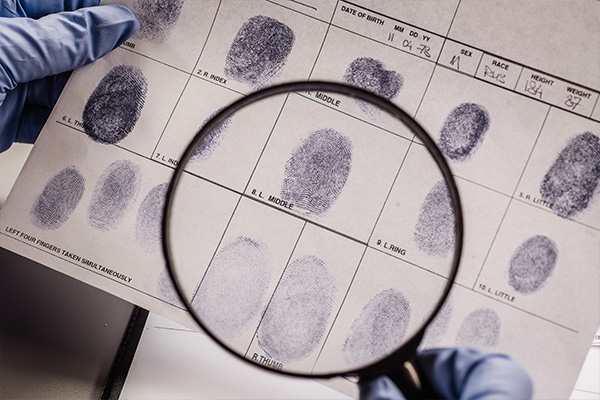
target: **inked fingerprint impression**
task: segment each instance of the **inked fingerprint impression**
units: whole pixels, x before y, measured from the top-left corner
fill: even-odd
[[[88,221],[91,226],[98,229],[106,231],[112,229],[122,220],[128,209],[136,199],[140,187],[141,179],[141,171],[139,167],[131,161],[125,160],[119,160],[108,166],[101,176],[94,190],[88,209]]]
[[[600,180],[600,138],[590,132],[585,132],[572,138],[558,156],[545,175],[541,183],[540,192],[543,200],[547,202],[555,213],[562,217],[570,217],[587,208],[591,200],[597,193]]]
[[[185,307],[177,291],[174,283],[171,278],[167,269],[164,269],[161,273],[157,286],[157,291],[158,297],[166,301],[171,304],[182,307]]]
[[[144,199],[139,208],[136,220],[135,231],[135,236],[138,243],[144,248],[149,251],[155,251],[159,249],[161,244],[162,234],[161,228],[164,204],[168,187],[168,183],[164,183],[158,185],[151,189]]]
[[[271,278],[273,268],[271,260],[264,245],[248,237],[240,236],[220,249],[215,256],[203,280],[193,301],[192,306],[203,323],[216,336],[220,338],[231,338],[240,334],[256,316],[264,310],[265,297]]]
[[[30,213],[32,224],[39,228],[47,230],[52,230],[60,228],[64,222],[66,222],[80,202],[85,188],[85,180],[79,171],[75,167],[71,166],[62,170],[47,182],[42,192],[35,201]]]
[[[133,5],[132,10],[140,24],[140,28],[133,37],[153,43],[161,43],[167,40],[170,35],[180,16],[184,0],[137,0]]]
[[[541,288],[552,273],[556,265],[558,254],[558,250],[555,242],[546,236],[537,235],[528,239],[517,248],[510,261],[509,276],[509,284],[516,290],[521,293],[527,294],[535,292]]]
[[[396,97],[403,87],[404,79],[402,75],[395,71],[387,70],[382,62],[372,58],[362,57],[354,60],[347,68],[343,76],[343,81],[348,84],[359,87],[377,94],[391,101]],[[364,111],[370,113],[375,112],[375,107],[362,101],[356,100]]]
[[[336,293],[335,279],[331,276],[326,265],[321,259],[309,255],[295,260],[288,265],[282,278],[266,311],[257,333],[258,342],[262,349],[271,357],[282,362],[291,362],[301,360],[314,351],[321,342],[326,332]]]
[[[387,289],[374,296],[363,308],[360,315],[353,323],[343,346],[344,357],[347,363],[352,366],[359,365],[364,365],[382,358],[395,350],[402,342],[407,331],[411,314],[409,302],[402,293],[393,289]]]
[[[455,243],[455,217],[453,205],[446,182],[442,180],[437,182],[426,196],[420,209],[417,222],[415,226],[414,239],[419,250],[431,256],[446,257],[454,247]]]
[[[191,162],[201,161],[209,158],[220,143],[223,135],[227,130],[231,122],[231,117],[227,117],[222,121],[201,140],[194,152],[190,158]],[[222,110],[222,108],[216,111],[203,121],[198,131],[202,130],[204,126]]]
[[[259,15],[251,18],[244,23],[238,32],[227,54],[224,71],[226,76],[257,89],[269,85],[281,72],[292,49],[295,39],[295,34],[288,26],[270,17]]]
[[[131,133],[141,114],[145,101],[147,90],[147,81],[141,70],[137,66],[125,65],[120,65],[113,68],[105,75],[89,97],[85,105],[82,116],[83,129],[92,140],[104,144],[117,144]]]
[[[349,138],[332,129],[321,129],[311,134],[294,150],[290,159],[286,162],[281,192],[282,199],[294,205],[294,209],[299,209],[307,213],[319,216],[327,212],[342,192],[350,173],[352,161],[352,143]]]
[[[498,344],[501,325],[500,319],[496,312],[488,308],[480,308],[470,313],[461,324],[458,331],[456,339],[456,345],[461,346],[472,346],[484,348],[492,348]]]
[[[446,157],[454,161],[466,161],[471,157],[482,142],[491,122],[489,114],[486,108],[481,105],[473,103],[463,103],[453,109],[447,117],[442,127],[438,143],[441,150]]]

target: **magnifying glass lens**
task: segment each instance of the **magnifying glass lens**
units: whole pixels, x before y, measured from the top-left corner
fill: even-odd
[[[383,99],[341,86],[305,86],[275,89],[247,98],[219,112],[204,125],[180,161],[168,195],[163,239],[170,270],[182,300],[181,307],[187,307],[204,330],[227,349],[251,362],[278,371],[302,375],[327,376],[345,374],[379,363],[421,334],[441,306],[457,270],[461,231],[457,237],[457,196],[455,184],[437,149],[414,121]]]

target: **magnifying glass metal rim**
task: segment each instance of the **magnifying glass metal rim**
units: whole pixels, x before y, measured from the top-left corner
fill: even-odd
[[[449,293],[457,274],[462,252],[464,231],[462,209],[457,186],[448,164],[435,142],[423,128],[411,117],[396,105],[378,95],[358,87],[336,82],[320,81],[298,81],[271,86],[254,92],[234,102],[217,113],[202,127],[187,147],[175,169],[167,190],[162,223],[162,247],[169,274],[180,299],[201,329],[225,350],[251,364],[262,369],[286,375],[307,378],[328,378],[344,376],[372,377],[387,374],[401,366],[403,362],[408,360],[414,355],[426,329],[441,309]],[[443,175],[454,207],[455,219],[455,250],[447,283],[441,296],[431,313],[416,332],[397,349],[385,357],[369,365],[346,371],[320,374],[310,374],[274,369],[248,359],[227,346],[204,325],[185,297],[182,287],[175,271],[169,239],[170,233],[171,208],[174,200],[174,194],[187,163],[203,139],[224,120],[249,104],[277,95],[316,90],[323,92],[328,92],[352,97],[375,105],[401,120],[410,131],[416,135],[430,153]]]

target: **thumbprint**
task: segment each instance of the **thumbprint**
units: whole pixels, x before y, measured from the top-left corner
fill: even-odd
[[[456,339],[456,345],[461,346],[472,346],[484,348],[491,348],[497,345],[499,339],[501,324],[499,317],[496,312],[488,308],[480,308],[470,313],[461,324],[458,331]]]
[[[136,32],[135,37],[153,43],[162,43],[168,39],[173,28],[177,23],[180,16],[184,0],[137,0],[132,7],[133,12],[140,24],[140,29]]]
[[[79,171],[75,167],[71,166],[61,171],[48,181],[42,192],[37,198],[30,212],[32,224],[41,229],[52,230],[60,228],[64,222],[66,222],[80,202],[85,188],[85,180]]]
[[[372,58],[362,57],[354,60],[347,68],[343,77],[343,82],[359,87],[377,94],[389,100],[394,99],[403,87],[404,79],[402,75],[395,71],[387,70],[382,62]]]
[[[191,162],[201,161],[209,158],[220,143],[223,135],[227,130],[231,121],[231,117],[227,117],[208,133],[200,142],[190,158]],[[219,109],[212,114],[202,122],[199,131],[213,118],[223,109]]]
[[[420,350],[430,349],[438,347],[449,326],[454,306],[452,297],[448,297],[440,310],[428,327],[427,327],[421,343],[419,347]],[[433,311],[432,309],[429,314]]]
[[[111,164],[102,174],[94,190],[91,201],[88,208],[88,221],[91,226],[100,230],[106,231],[114,228],[121,220],[128,209],[136,199],[139,189],[141,180],[141,175],[140,168],[132,162],[127,160],[119,160]]]
[[[294,31],[286,25],[268,16],[257,15],[246,21],[239,30],[227,54],[224,71],[226,76],[257,89],[268,85],[280,74],[292,49],[295,39]]]
[[[141,70],[137,66],[125,65],[120,65],[113,68],[105,75],[89,97],[85,105],[82,116],[83,129],[92,140],[104,144],[117,144],[131,133],[141,114],[145,101],[147,90],[147,81]]]
[[[149,251],[157,251],[160,247],[162,236],[161,226],[163,213],[164,204],[168,187],[168,183],[164,183],[158,185],[151,189],[144,199],[138,210],[135,227],[135,237],[138,243],[144,248]]]
[[[426,196],[420,209],[417,222],[415,226],[414,239],[419,250],[431,256],[446,257],[451,251],[455,244],[455,217],[453,205],[446,182],[442,180],[437,182]]]
[[[203,280],[193,301],[192,305],[203,324],[216,336],[220,338],[232,338],[240,334],[249,324],[252,320],[264,310],[265,297],[271,278],[273,266],[264,245],[248,237],[240,236],[232,242],[221,248],[214,258]]]
[[[332,129],[322,129],[312,133],[294,150],[290,159],[286,162],[281,192],[281,197],[297,208],[307,213],[320,216],[327,212],[342,192],[350,173],[352,160],[352,142],[347,137]]]
[[[558,250],[555,242],[545,236],[537,235],[528,239],[517,248],[510,261],[509,276],[509,284],[517,291],[521,293],[527,294],[535,292],[541,288],[552,273],[556,264],[558,255]]]
[[[332,309],[336,290],[334,278],[330,275],[324,262],[315,256],[305,256],[294,261],[289,264],[267,309],[257,333],[258,342],[262,349],[271,357],[282,362],[291,362],[301,360],[315,350],[324,337]]]
[[[564,218],[570,217],[587,208],[598,188],[600,180],[600,138],[590,132],[585,132],[572,138],[560,153],[545,175],[541,183],[540,192],[543,200],[547,202],[555,213]]]
[[[344,357],[348,365],[364,365],[378,360],[393,352],[402,343],[410,321],[411,311],[409,303],[403,294],[393,289],[387,289],[374,296],[364,307],[359,316],[353,323],[343,346]]]
[[[462,103],[451,111],[443,124],[440,134],[439,143],[440,148],[446,157],[454,161],[465,161],[470,158],[483,141],[484,136],[490,125],[490,117],[486,108],[478,104],[470,103]]]

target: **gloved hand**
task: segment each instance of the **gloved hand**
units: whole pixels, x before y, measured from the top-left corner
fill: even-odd
[[[416,362],[432,384],[437,392],[446,399],[482,400],[486,399],[503,400],[521,400],[530,399],[532,395],[532,383],[528,374],[516,361],[505,355],[468,347],[426,350],[417,354]],[[359,383],[361,400],[404,400],[405,398],[390,378],[384,376],[373,380],[366,380]]]
[[[66,83],[71,70],[96,60],[121,44],[139,28],[139,23],[127,8],[116,5],[97,6],[100,0],[0,0],[0,153],[16,142],[34,143]]]

